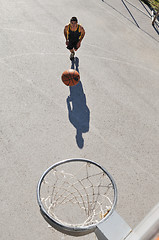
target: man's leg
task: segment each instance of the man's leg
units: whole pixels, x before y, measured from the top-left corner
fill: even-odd
[[[74,59],[74,55],[75,55],[74,49],[70,49],[71,54],[70,55],[70,60],[72,61]]]
[[[67,45],[67,49],[69,49],[71,54],[70,55],[70,60],[72,61],[74,59],[75,51],[79,50],[78,49],[77,43],[79,42],[74,42],[70,41],[68,47]]]

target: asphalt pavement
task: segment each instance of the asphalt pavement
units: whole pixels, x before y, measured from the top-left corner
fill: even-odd
[[[0,187],[1,191],[0,202],[0,232],[1,240],[26,240],[30,239],[39,240],[64,239],[61,233],[51,230],[40,214],[36,198],[36,189],[39,179],[44,171],[53,164],[59,161],[70,158],[86,158],[97,162],[107,169],[113,177],[117,185],[118,191],[118,201],[116,210],[133,229],[157,203],[159,199],[159,96],[159,44],[158,23],[153,27],[151,23],[151,10],[139,0],[80,0],[76,1],[70,0],[19,0],[6,0],[1,2],[0,17],[0,120]],[[76,16],[85,29],[86,33],[80,48],[76,53],[76,62],[74,66],[79,70],[81,81],[77,86],[71,89],[63,84],[61,80],[62,73],[73,66],[69,59],[69,53],[66,47],[63,32],[64,27],[69,21],[72,16]],[[70,116],[68,105],[68,99],[70,95],[73,100],[74,110]],[[95,239],[94,233],[85,237],[80,237],[77,239]],[[74,238],[66,235],[65,240]]]

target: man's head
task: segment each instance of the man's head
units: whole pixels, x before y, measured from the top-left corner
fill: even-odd
[[[70,24],[72,22],[74,22],[78,23],[78,21],[76,17],[72,17],[70,20]]]
[[[72,28],[77,27],[77,25],[78,21],[76,17],[72,17],[70,20],[71,27],[74,27]]]

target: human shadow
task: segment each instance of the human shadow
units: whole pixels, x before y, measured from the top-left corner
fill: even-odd
[[[79,74],[79,59],[80,58],[76,57],[71,61],[71,69],[75,69]]]
[[[68,114],[69,120],[71,123],[76,129],[76,140],[77,146],[81,149],[83,148],[84,144],[84,139],[82,135],[84,133],[88,132],[89,130],[90,115],[90,111],[86,103],[86,97],[84,93],[83,88],[81,81],[79,81],[79,82],[77,85],[69,87],[70,91],[70,95],[67,98],[66,103],[67,101]],[[76,56],[72,62],[71,68],[74,69],[76,69],[79,73],[79,60]]]

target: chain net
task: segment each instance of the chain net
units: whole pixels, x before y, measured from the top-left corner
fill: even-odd
[[[85,162],[70,162],[58,166],[47,173],[41,184],[40,197],[43,206],[50,216],[57,222],[64,225],[71,227],[83,227],[98,223],[101,219],[105,217],[110,210],[113,204],[114,198],[114,194],[113,185],[111,181],[107,175],[103,170],[92,164]]]

